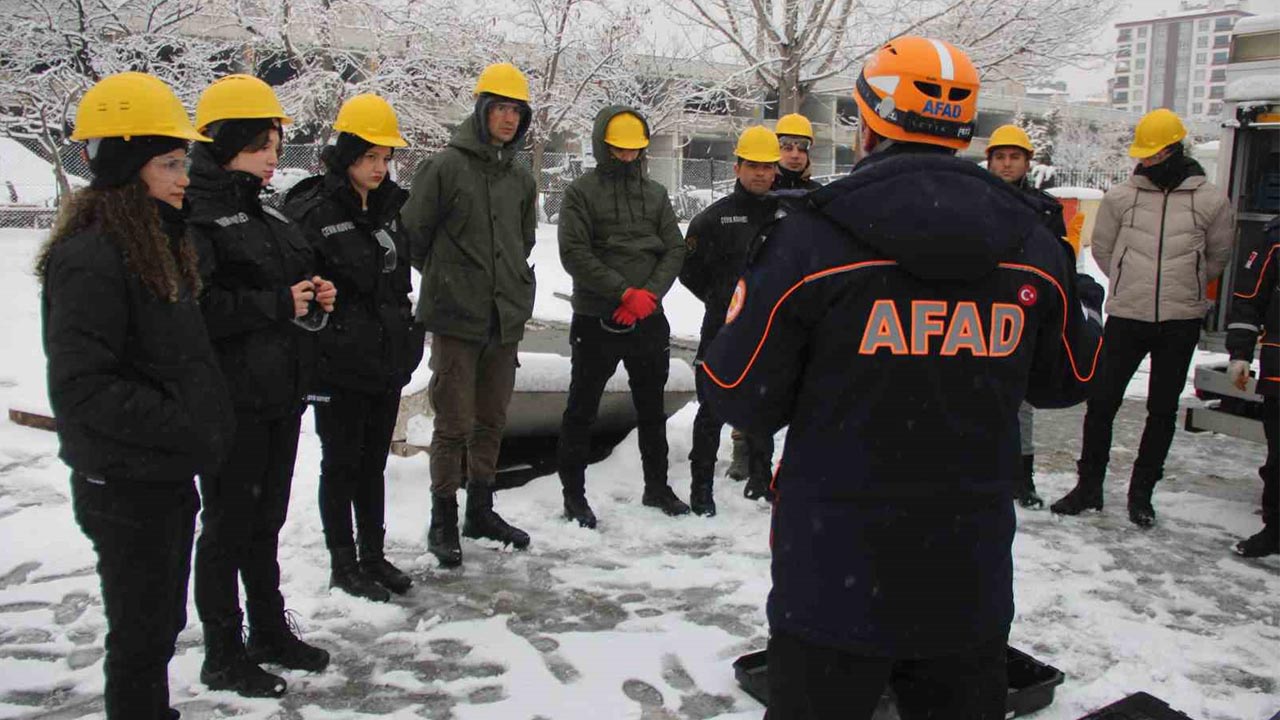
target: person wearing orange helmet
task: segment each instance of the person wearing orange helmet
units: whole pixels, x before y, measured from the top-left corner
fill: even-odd
[[[774,482],[768,671],[770,720],[870,719],[887,684],[894,688],[903,718],[937,717],[996,720],[1006,717],[1006,641],[1014,612],[1012,587],[1013,495],[1019,456],[1017,409],[1024,398],[1039,408],[1082,402],[1100,345],[1101,287],[1084,277],[1077,282],[1072,263],[1022,194],[971,162],[953,156],[971,139],[979,86],[977,71],[965,53],[944,41],[902,36],[877,49],[856,79],[863,158],[850,175],[808,195],[809,203],[777,221],[736,287],[723,328],[705,355],[699,376],[703,396],[718,416],[748,432],[767,436],[789,425],[784,453]]]
[[[1225,194],[1206,179],[1204,169],[1184,152],[1185,125],[1174,112],[1160,107],[1144,116],[1137,126],[1129,154],[1139,162],[1130,178],[1110,188],[1100,204],[1092,236],[1091,252],[1099,268],[1109,279],[1105,351],[1101,374],[1090,397],[1083,424],[1076,486],[1049,508],[1059,515],[1077,515],[1089,509],[1102,510],[1104,480],[1110,458],[1113,424],[1134,374],[1145,357],[1151,356],[1146,402],[1147,416],[1127,492],[1127,515],[1133,524],[1144,529],[1156,523],[1152,498],[1175,434],[1178,408],[1205,315],[1213,305],[1208,295],[1208,284],[1222,273],[1229,259],[1235,234],[1234,212]]]

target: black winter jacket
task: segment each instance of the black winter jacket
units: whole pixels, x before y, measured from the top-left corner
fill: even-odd
[[[56,416],[61,458],[76,472],[109,481],[189,482],[194,475],[214,472],[222,462],[234,432],[234,418],[226,384],[218,368],[196,297],[185,288],[176,303],[157,298],[125,265],[120,246],[96,225],[58,243],[48,259],[41,305],[50,402]],[[176,250],[182,236],[181,221],[165,224]]]
[[[316,274],[314,253],[299,228],[280,212],[260,204],[260,180],[249,174],[223,170],[204,145],[195,144],[189,153],[192,161],[187,197],[191,207],[189,226],[200,256],[201,274],[204,286],[201,301],[208,329],[238,412],[247,412],[263,417],[279,417],[300,410],[313,372],[316,336],[295,324],[291,286]],[[313,303],[313,313],[321,312]]]
[[[1042,225],[1052,233],[1055,238],[1062,240],[1066,238],[1067,231],[1063,214],[1063,206],[1057,198],[1031,184],[1025,176],[1015,187],[1019,189],[1026,194],[1033,208],[1038,213]]]
[[[822,188],[822,184],[805,175],[809,168],[804,171],[798,172],[788,170],[779,165],[773,186],[773,190],[795,190],[810,191]]]
[[[681,283],[704,304],[705,308],[697,357],[701,358],[723,324],[736,283],[742,275],[761,230],[774,219],[778,209],[778,200],[771,195],[759,196],[751,194],[737,182],[732,193],[716,201],[692,220],[686,233],[687,254],[679,278]]]
[[[408,236],[400,219],[400,210],[409,194],[388,178],[368,196],[366,209],[361,208],[359,198],[344,176],[332,172],[303,180],[288,193],[284,211],[302,227],[316,254],[319,274],[335,283],[340,298],[325,329],[319,333],[317,388],[341,388],[369,393],[397,392],[407,383],[423,354],[424,326],[413,323]],[[378,241],[378,232],[394,248],[390,252]]]
[[[776,224],[743,279],[742,303],[708,350],[698,379],[715,414],[744,432],[768,435],[789,424],[773,518],[773,586],[767,607],[771,626],[823,645],[883,657],[924,657],[956,653],[1007,636],[1013,612],[1011,547],[1015,525],[1011,494],[1020,463],[1017,411],[1024,397],[1036,407],[1060,407],[1082,402],[1101,347],[1101,288],[1086,277],[1080,281],[1094,311],[1087,319],[1069,261],[1022,194],[970,162],[909,145],[874,155],[847,177],[812,194],[813,209],[793,212]]]
[[[1273,397],[1280,396],[1280,218],[1274,218],[1265,227],[1263,240],[1259,246],[1240,253],[1234,281],[1234,291],[1228,317],[1226,344],[1231,359],[1252,361],[1256,344],[1260,344],[1260,373],[1256,387],[1260,394]]]

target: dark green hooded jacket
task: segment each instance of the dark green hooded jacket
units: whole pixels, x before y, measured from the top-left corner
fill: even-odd
[[[572,307],[575,313],[608,318],[620,304],[623,293],[629,288],[646,288],[660,299],[667,293],[680,271],[685,257],[685,246],[666,189],[643,174],[643,155],[631,164],[614,159],[604,141],[605,128],[613,117],[627,111],[641,117],[637,111],[621,106],[610,106],[596,116],[593,133],[593,151],[597,164],[595,168],[572,182],[566,189],[558,226],[559,248],[562,264],[573,279]]]
[[[514,139],[500,148],[489,143],[482,122],[489,96],[481,96],[476,112],[458,127],[446,148],[425,160],[414,175],[410,197],[401,214],[411,236],[410,260],[423,274],[416,317],[432,333],[483,343],[494,337],[503,345],[521,341],[525,323],[532,314],[535,289],[534,273],[527,261],[534,244],[536,224],[536,184],[530,173],[512,161],[529,123],[527,111]]]

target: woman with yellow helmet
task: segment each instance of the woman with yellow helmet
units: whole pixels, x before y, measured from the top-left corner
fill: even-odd
[[[395,148],[407,146],[390,103],[374,94],[362,94],[345,101],[335,121],[336,141],[321,154],[327,171],[300,182],[288,195],[284,211],[302,227],[315,252],[322,273],[332,278],[344,300],[332,313],[332,332],[321,333],[315,403],[316,426],[323,448],[320,483],[320,514],[331,559],[330,585],[352,595],[383,602],[410,589],[411,580],[384,557],[385,484],[383,475],[399,406],[400,392],[423,356],[424,326],[414,323],[407,235],[399,214],[409,194],[389,177],[389,164]],[[353,540],[353,510],[357,540]]]
[[[279,697],[287,689],[283,679],[257,667],[267,661],[294,669],[321,671],[328,665],[329,653],[300,641],[286,620],[277,559],[278,535],[286,516],[301,419],[314,358],[316,331],[324,327],[335,306],[336,288],[317,274],[314,254],[298,227],[259,198],[278,164],[282,124],[290,122],[269,86],[253,76],[232,75],[216,81],[202,93],[196,108],[196,125],[213,140],[192,152],[191,225],[200,255],[204,315],[223,372],[231,388],[238,426],[227,462],[215,472],[202,474],[203,528],[197,546],[195,566],[195,601],[204,629],[206,655],[200,679],[212,689],[227,689],[250,697]],[[247,645],[243,640],[238,580],[244,583],[249,629]]]
[[[153,76],[131,72],[106,77],[87,91],[79,105],[72,139],[85,142],[93,181],[62,204],[56,225],[39,256],[36,273],[43,285],[42,314],[50,400],[56,415],[61,457],[71,468],[71,494],[76,520],[96,550],[106,620],[105,709],[107,720],[173,720],[180,714],[169,706],[167,668],[184,623],[197,499],[194,477],[219,466],[233,434],[232,406],[196,301],[201,284],[195,250],[185,233],[186,149],[189,141],[205,141],[170,88]]]

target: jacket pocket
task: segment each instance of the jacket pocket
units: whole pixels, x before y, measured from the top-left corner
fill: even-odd
[[[1118,293],[1123,273],[1124,261],[1129,249],[1127,246],[1122,251],[1117,263],[1114,284],[1117,293]]]

